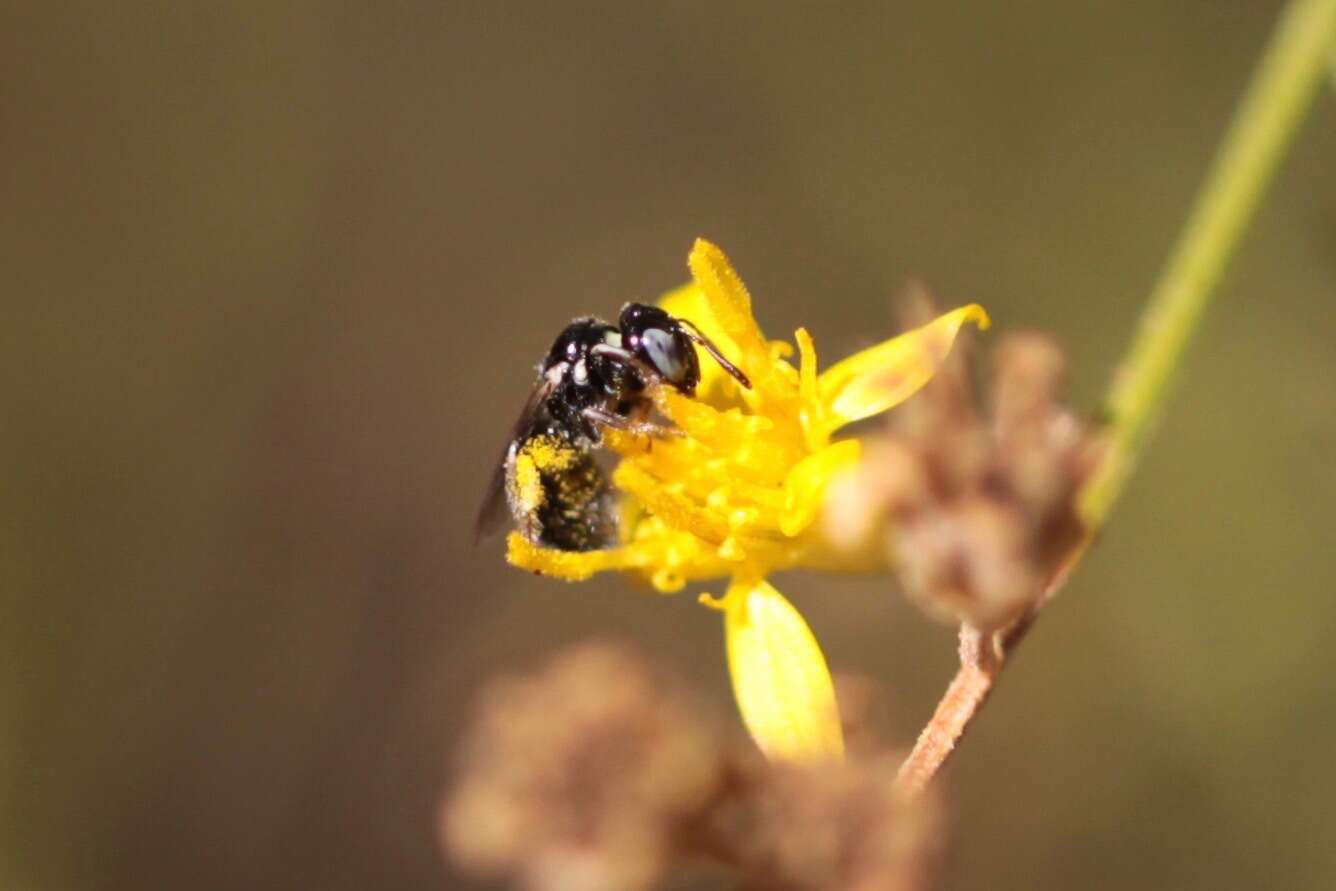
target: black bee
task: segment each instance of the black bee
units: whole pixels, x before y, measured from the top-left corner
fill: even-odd
[[[538,368],[538,379],[491,481],[475,527],[479,536],[497,530],[508,513],[521,533],[532,542],[564,551],[587,551],[608,547],[616,542],[617,524],[611,486],[592,454],[605,427],[653,435],[672,433],[648,419],[652,404],[647,390],[662,383],[693,396],[701,374],[693,343],[702,347],[738,382],[749,389],[750,381],[691,323],[650,305],[628,303],[621,309],[617,327],[593,317],[576,319],[561,332]]]

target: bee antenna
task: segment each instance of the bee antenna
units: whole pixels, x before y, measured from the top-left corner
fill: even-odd
[[[710,339],[705,336],[695,324],[686,319],[678,318],[677,321],[689,339],[699,345],[709,353],[716,362],[742,386],[747,389],[751,389],[750,380],[744,372],[725,358],[721,352]]]

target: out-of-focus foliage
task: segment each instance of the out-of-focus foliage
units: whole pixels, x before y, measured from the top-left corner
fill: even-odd
[[[324,4],[39,6],[9,15],[0,34],[0,254],[4,261],[4,505],[0,535],[0,880],[24,888],[422,887],[452,882],[437,845],[437,804],[468,699],[484,678],[592,631],[628,637],[726,707],[718,623],[686,597],[664,602],[610,579],[574,589],[510,570],[497,543],[474,549],[468,524],[538,358],[569,317],[651,297],[685,279],[682,257],[697,234],[726,243],[776,332],[804,325],[836,356],[892,334],[891,296],[917,276],[946,304],[985,302],[998,329],[1043,327],[1068,348],[1076,405],[1094,406],[1278,10],[1274,3],[982,6],[869,4],[835,13],[751,4],[483,9],[410,1],[359,7]],[[1336,505],[1336,355],[1330,323],[1336,261],[1336,101],[1323,97],[1234,263],[1159,434],[1102,542],[1026,643],[947,775],[948,887],[1318,887],[1336,877],[1333,661],[1322,635],[1336,620],[1329,523]],[[954,669],[951,631],[924,620],[879,580],[857,581],[783,577],[833,663],[881,678],[891,727],[908,743]]]

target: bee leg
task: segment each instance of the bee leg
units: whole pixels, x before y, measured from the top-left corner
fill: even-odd
[[[636,435],[667,437],[684,435],[680,430],[643,420],[636,420],[610,412],[595,406],[591,406],[582,410],[582,417],[596,425],[608,427]]]

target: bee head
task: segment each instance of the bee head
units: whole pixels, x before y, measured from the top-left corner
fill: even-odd
[[[685,393],[693,393],[700,379],[699,362],[690,336],[678,319],[657,307],[643,304],[629,303],[620,311],[619,322],[623,347],[652,369],[662,381]]]

